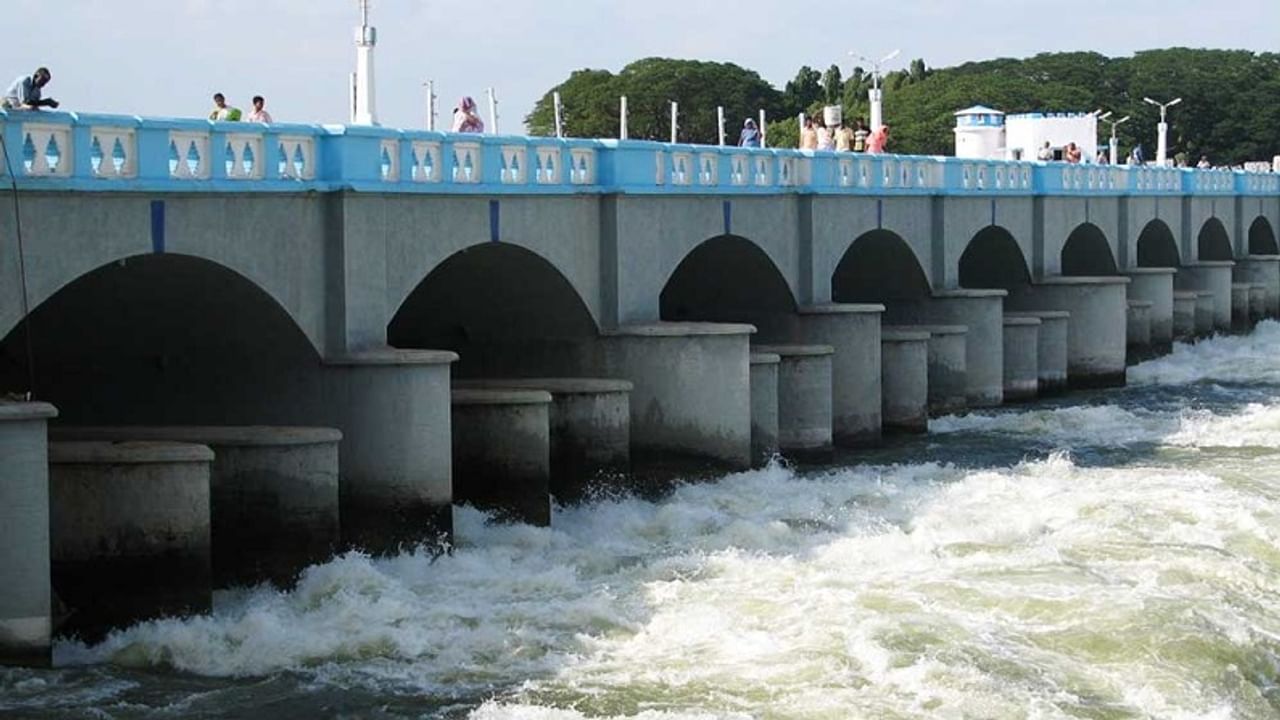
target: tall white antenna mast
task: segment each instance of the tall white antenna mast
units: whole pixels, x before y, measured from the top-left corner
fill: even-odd
[[[370,0],[358,0],[361,14],[361,25],[356,29],[355,38],[357,50],[357,63],[355,101],[352,123],[359,125],[377,125],[375,87],[374,50],[377,39],[376,29],[369,24]]]

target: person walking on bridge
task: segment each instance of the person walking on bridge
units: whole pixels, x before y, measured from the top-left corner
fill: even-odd
[[[484,133],[484,124],[477,112],[476,104],[473,98],[469,96],[465,96],[460,99],[458,106],[454,109],[452,131],[456,133]]]
[[[51,98],[43,98],[41,89],[51,81],[51,73],[46,67],[40,67],[32,75],[18,77],[9,87],[0,103],[0,107],[7,109],[38,110],[44,107],[55,109],[59,107],[59,102]]]
[[[226,103],[225,96],[221,93],[215,93],[213,96],[214,107],[209,116],[209,120],[214,121],[224,121],[235,122],[240,120],[242,116],[242,111],[238,108],[231,106]]]
[[[888,125],[882,125],[880,128],[872,132],[867,141],[867,153],[874,154],[879,154],[884,153],[889,139],[889,133],[890,129]]]
[[[248,122],[266,123],[271,124],[273,120],[269,112],[265,110],[265,99],[261,96],[254,96],[252,99],[253,111],[246,117]]]
[[[740,134],[739,147],[760,147],[761,142],[760,133],[754,120],[749,118],[745,122]]]

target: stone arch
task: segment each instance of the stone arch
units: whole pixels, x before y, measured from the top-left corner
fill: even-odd
[[[37,395],[58,405],[62,419],[71,422],[204,422],[217,424],[263,422],[274,416],[269,404],[320,364],[320,353],[289,312],[258,284],[222,264],[194,256],[168,253],[131,256],[97,268],[60,287],[0,341],[0,391],[27,385],[27,332],[32,339]]]
[[[1070,234],[1061,251],[1061,275],[1066,276],[1094,276],[1117,275],[1118,268],[1109,243],[1103,231],[1097,226],[1091,223],[1083,223],[1075,228]]]
[[[832,297],[835,302],[873,302],[912,301],[927,298],[931,293],[929,281],[917,256],[904,238],[889,230],[878,229],[861,234],[847,249],[833,273],[831,281]]]
[[[1176,240],[1170,228],[1163,220],[1153,219],[1145,225],[1139,235],[1137,243],[1137,267],[1171,267],[1175,268],[1181,265],[1179,252]]]
[[[1198,248],[1198,261],[1229,261],[1234,259],[1230,237],[1223,223],[1218,218],[1209,218],[1202,226],[1198,234],[1197,244]]]
[[[796,312],[796,300],[784,276],[768,254],[752,241],[737,235],[721,235],[704,241],[685,256],[669,277],[660,293],[660,318],[665,321],[750,322],[762,329],[776,327]]]
[[[1253,255],[1280,255],[1280,247],[1277,243],[1276,235],[1270,223],[1265,217],[1259,216],[1252,221],[1248,233],[1248,254]]]
[[[598,336],[598,327],[586,303],[566,277],[549,261],[531,250],[509,243],[490,243],[459,250],[439,264],[410,292],[387,325],[387,338],[392,347],[450,350],[460,354],[454,373],[461,376],[573,374],[586,347]]]
[[[999,226],[993,225],[982,229],[971,238],[959,260],[959,283],[962,288],[975,289],[991,288],[1008,289],[1029,285],[1031,281],[1030,267],[1016,240],[1008,230]]]

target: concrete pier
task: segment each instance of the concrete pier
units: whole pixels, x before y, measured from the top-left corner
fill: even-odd
[[[888,318],[890,322],[900,325],[949,324],[966,326],[966,354],[967,400],[969,407],[993,407],[1003,403],[1003,314],[1007,291],[1000,289],[956,289],[936,292],[924,303],[902,303],[891,306]]]
[[[1192,291],[1175,291],[1174,296],[1174,340],[1188,340],[1193,338],[1196,334],[1197,292]]]
[[[1127,308],[1126,329],[1127,344],[1126,353],[1126,361],[1128,365],[1134,365],[1152,356],[1151,339],[1151,315],[1154,304],[1150,301],[1129,299]]]
[[[1067,310],[1070,314],[1068,329],[1068,383],[1075,387],[1108,387],[1125,385],[1127,292],[1128,278],[1113,276],[1072,276],[1047,278],[1010,296],[1009,303],[1015,310]]]
[[[50,667],[52,625],[49,574],[50,563],[48,454],[46,424],[58,414],[51,404],[35,402],[0,402],[0,563],[0,652],[0,665]]]
[[[925,433],[928,428],[928,367],[929,333],[917,330],[908,326],[887,326],[882,329],[881,342],[883,359],[882,372],[882,410],[885,430],[912,433]]]
[[[597,378],[522,378],[455,381],[454,389],[499,389],[540,390],[548,392],[552,399],[549,412],[550,452],[550,493],[561,504],[572,504],[585,500],[600,483],[627,473],[630,468],[630,396],[633,386],[629,381]]]
[[[493,513],[498,519],[540,526],[550,526],[550,431],[549,412],[552,396],[542,390],[456,389],[452,392],[453,454],[453,493],[456,504],[468,504]]]
[[[52,587],[71,612],[61,632],[94,643],[111,630],[160,616],[178,616],[209,612],[212,603],[210,509],[210,481],[213,452],[204,445],[148,442],[129,443],[57,442],[49,444]]]
[[[1250,330],[1267,316],[1267,300],[1268,288],[1260,283],[1251,283],[1249,293],[1248,323]]]
[[[830,449],[832,445],[832,365],[833,347],[824,345],[760,345],[753,348],[754,352],[777,355],[780,359],[777,386],[778,408],[778,443],[782,452],[812,452]]]
[[[1059,394],[1065,391],[1068,385],[1068,342],[1070,313],[1065,311],[1027,311],[1006,313],[1006,317],[1030,317],[1040,320],[1040,325],[1037,335],[1037,364],[1038,396],[1043,396]]]
[[[1226,261],[1203,261],[1182,266],[1175,275],[1175,288],[1180,289],[1213,292],[1213,330],[1225,332],[1231,330],[1232,306],[1232,292],[1231,288],[1234,262]]]
[[[778,377],[780,357],[775,354],[752,352],[750,356],[751,428],[751,442],[753,463],[763,464],[779,452]]]
[[[340,513],[344,544],[380,554],[452,533],[449,391],[450,366],[459,357],[453,352],[383,348],[330,360],[325,369],[325,412],[316,421],[339,428],[344,435],[340,456]]]
[[[1133,268],[1124,273],[1130,280],[1127,292],[1128,300],[1151,301],[1150,320],[1150,335],[1149,344],[1153,353],[1165,354],[1170,351],[1174,335],[1173,327],[1174,301],[1174,277],[1177,272],[1175,268]]]
[[[626,326],[603,334],[599,346],[599,356],[593,363],[594,373],[602,377],[626,379],[634,385],[630,400],[632,449],[637,455],[681,456],[726,468],[745,469],[751,465],[749,339],[755,330],[751,325],[710,323],[661,323]]]
[[[1233,271],[1233,281],[1262,285],[1265,289],[1265,317],[1280,317],[1280,255],[1250,255],[1237,261]]]
[[[1250,288],[1249,283],[1232,283],[1231,290],[1231,332],[1236,333],[1248,332],[1249,324]]]
[[[1196,299],[1195,324],[1195,337],[1204,338],[1212,336],[1215,332],[1217,299],[1214,291],[1208,290],[1195,291]]]
[[[268,581],[289,587],[305,567],[328,560],[340,546],[338,471],[340,432],[330,428],[249,426],[245,427],[122,427],[55,427],[50,431],[53,441],[137,442],[141,441],[186,443],[209,446],[214,452],[210,481],[212,568],[215,589]]]
[[[911,326],[913,330],[929,333],[928,358],[928,398],[930,415],[935,416],[954,414],[967,408],[966,344],[967,325],[922,325]]]
[[[793,336],[799,343],[830,346],[835,350],[832,359],[832,423],[834,444],[846,447],[874,445],[880,441],[882,424],[881,385],[881,317],[885,307],[878,304],[826,304],[798,308],[797,329]]]
[[[1022,315],[1005,315],[1003,319],[1003,331],[1004,373],[1003,390],[1005,402],[1021,402],[1035,399],[1038,395],[1039,383],[1038,365],[1039,331],[1042,322],[1039,318]]]

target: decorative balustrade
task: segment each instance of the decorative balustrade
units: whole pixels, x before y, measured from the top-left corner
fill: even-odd
[[[1,174],[13,173],[24,187],[81,190],[215,191],[244,190],[282,191],[351,189],[359,191],[446,193],[516,193],[749,194],[789,192],[824,194],[1024,195],[1279,195],[1280,174],[1232,171],[1004,161],[935,157],[861,154],[669,144],[641,141],[587,140],[455,134],[362,127],[243,123],[42,112],[0,112]]]

